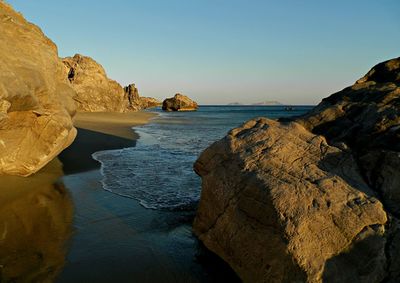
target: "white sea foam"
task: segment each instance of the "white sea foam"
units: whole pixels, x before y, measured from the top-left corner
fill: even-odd
[[[211,108],[199,112],[171,113],[164,113],[153,120],[151,124],[135,128],[140,137],[136,147],[117,150],[101,151],[93,154],[93,158],[101,162],[102,181],[104,189],[120,195],[138,200],[144,207],[154,209],[182,210],[193,209],[199,198],[201,185],[201,180],[193,171],[192,167],[198,155],[209,145],[225,135],[227,131],[251,118],[261,116],[274,116],[270,113],[286,114],[280,110],[270,111],[273,108],[257,107],[263,111],[250,110],[246,107],[241,113],[239,107],[234,107],[232,111],[217,107]]]

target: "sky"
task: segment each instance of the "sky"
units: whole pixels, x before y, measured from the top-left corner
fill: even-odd
[[[30,21],[38,25],[57,45],[61,57],[72,56],[76,53],[92,57],[104,67],[109,77],[124,85],[135,82],[142,96],[150,96],[162,99],[180,92],[189,96],[201,104],[252,103],[274,100],[287,104],[317,104],[323,98],[352,84],[366,73],[376,63],[400,56],[400,0],[199,0],[62,0],[6,0]]]

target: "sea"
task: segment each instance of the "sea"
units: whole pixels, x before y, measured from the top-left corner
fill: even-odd
[[[135,147],[125,148],[117,150],[107,150],[94,153],[93,158],[101,163],[102,186],[105,190],[119,195],[137,200],[144,207],[150,209],[176,211],[191,211],[195,209],[200,198],[201,184],[201,179],[193,170],[193,165],[201,152],[214,142],[222,138],[232,129],[241,125],[252,118],[265,117],[272,119],[277,119],[283,117],[299,116],[310,110],[314,106],[200,106],[197,112],[164,112],[158,108],[149,110],[158,114],[149,124],[132,128],[140,137]]]

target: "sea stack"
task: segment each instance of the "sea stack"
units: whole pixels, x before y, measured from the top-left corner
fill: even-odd
[[[163,101],[162,108],[165,111],[196,111],[198,108],[198,104],[192,100],[188,97],[179,93],[176,93],[174,97],[170,98],[168,98]]]
[[[36,26],[26,21],[21,14],[17,13],[8,5],[0,0],[0,56],[1,60],[0,71],[0,174],[8,174],[26,176],[36,172],[44,166],[64,149],[71,144],[76,135],[76,130],[73,126],[71,116],[75,115],[75,105],[72,98],[76,95],[74,90],[70,87],[64,72],[64,67],[58,56],[56,45]]]
[[[125,93],[124,97],[124,101],[127,101],[128,103],[127,108],[130,110],[136,111],[141,109],[140,102],[139,92],[136,86],[133,83],[125,87],[124,88],[124,93]]]
[[[194,165],[194,169],[202,178],[202,194],[193,229],[195,233],[206,246],[225,260],[245,282],[400,282],[400,228],[399,224],[400,178],[400,57],[377,65],[368,74],[353,85],[325,99],[309,113],[297,119],[275,121],[263,118],[255,119],[234,130],[204,151]]]

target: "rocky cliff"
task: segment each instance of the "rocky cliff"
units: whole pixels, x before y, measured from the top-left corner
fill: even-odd
[[[233,130],[223,139],[215,143],[203,152],[194,165],[195,170],[202,178],[202,194],[193,230],[207,247],[225,259],[245,282],[400,282],[400,234],[399,230],[400,162],[399,142],[400,136],[400,91],[399,76],[400,57],[377,65],[368,74],[353,85],[325,99],[308,114],[293,120],[274,121],[262,118],[249,121],[241,127]]]
[[[127,110],[129,105],[128,94],[124,90],[120,84],[115,81],[108,78],[104,69],[101,65],[91,58],[77,54],[75,56],[63,58],[62,60],[65,66],[65,75],[76,92],[78,94],[74,97],[79,111],[96,112],[106,112],[110,111],[117,112],[123,112]]]
[[[170,98],[168,98],[163,101],[162,108],[165,111],[193,111],[197,110],[198,106],[197,103],[192,100],[188,97],[184,95],[177,93],[174,97]]]
[[[77,105],[78,111],[89,112],[120,112],[137,111],[146,108],[157,100],[150,98],[141,98],[135,84],[131,84],[123,88],[118,82],[108,78],[104,68],[96,61],[89,57],[77,54],[72,57],[67,57],[62,59],[65,67],[65,76],[77,93],[74,99]]]
[[[0,0],[0,138],[0,174],[9,174],[26,176],[36,172],[41,168],[72,142],[76,134],[76,130],[73,126],[71,118],[75,111],[75,105],[72,98],[76,93],[68,85],[64,73],[64,66],[58,57],[56,45],[43,34],[38,27],[26,21],[21,14],[17,13],[8,5]]]

